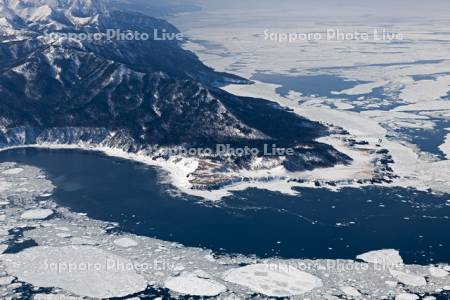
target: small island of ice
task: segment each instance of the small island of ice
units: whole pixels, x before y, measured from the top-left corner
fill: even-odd
[[[299,270],[293,267],[285,268],[277,268],[276,264],[255,264],[227,271],[224,276],[224,279],[229,282],[248,287],[251,290],[268,296],[277,297],[285,297],[303,294],[314,289],[322,286],[322,280],[319,278],[310,274]]]
[[[21,215],[21,219],[28,220],[40,220],[45,219],[49,217],[54,214],[53,210],[49,209],[32,209],[27,211],[26,211]]]
[[[177,293],[195,296],[216,296],[226,291],[226,287],[222,284],[219,283],[209,278],[204,277],[194,273],[184,273],[179,276],[172,277],[165,281],[165,287]]]
[[[417,286],[425,286],[427,283],[424,277],[415,274],[394,270],[390,270],[391,275],[395,278],[400,282],[406,285],[419,287]]]
[[[3,255],[2,260],[9,273],[26,282],[38,287],[57,287],[81,296],[96,298],[122,297],[140,292],[146,289],[147,281],[133,270],[122,266],[131,265],[129,260],[94,247],[88,246],[78,246],[50,247],[41,246],[30,248],[15,254]]]

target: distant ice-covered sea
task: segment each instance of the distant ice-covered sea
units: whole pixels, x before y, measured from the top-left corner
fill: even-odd
[[[375,150],[379,146],[388,149],[394,160],[392,167],[399,177],[392,185],[450,193],[450,163],[448,149],[448,131],[450,116],[450,58],[450,35],[446,29],[450,26],[450,20],[429,15],[421,18],[384,18],[374,15],[332,15],[327,17],[312,15],[305,11],[283,9],[274,5],[257,7],[243,13],[238,9],[211,7],[207,10],[173,17],[170,21],[179,27],[190,38],[184,47],[195,52],[204,63],[220,71],[225,71],[253,79],[253,85],[230,85],[223,88],[233,94],[270,99],[277,102],[308,118],[344,128],[357,140],[363,140],[369,143],[363,148]],[[399,34],[400,38],[392,40],[387,39],[351,40],[277,41],[267,37],[267,32],[281,34],[326,32],[337,29],[341,32],[372,32],[376,30]],[[370,163],[373,158],[342,146],[339,135],[323,141],[333,145],[353,158],[355,162],[347,168],[339,167],[306,174],[321,179],[349,179],[362,177],[373,169]]]

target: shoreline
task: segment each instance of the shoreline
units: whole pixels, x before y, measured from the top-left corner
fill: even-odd
[[[281,105],[289,108],[299,115],[308,119],[340,127],[348,131],[352,137],[369,142],[370,148],[375,150],[378,142],[382,140],[381,146],[389,151],[393,158],[394,163],[391,165],[395,174],[401,178],[394,180],[393,186],[409,188],[414,188],[420,190],[431,190],[441,193],[450,193],[450,175],[446,173],[443,169],[450,169],[450,160],[446,160],[432,161],[423,156],[414,149],[401,140],[395,141],[388,137],[389,133],[387,129],[383,128],[378,122],[360,113],[334,109],[330,109],[323,107],[311,107],[299,104],[293,99],[286,98],[279,95],[274,91],[279,85],[256,82],[253,86],[229,85],[224,88],[227,92],[241,96],[269,99]],[[329,140],[328,144],[335,146],[335,141]],[[337,149],[342,152],[347,153],[341,149]]]
[[[75,150],[99,153],[110,157],[122,159],[142,164],[156,168],[162,182],[172,185],[176,190],[172,192],[203,198],[203,201],[217,202],[237,191],[241,191],[251,188],[266,190],[292,196],[299,195],[298,191],[294,190],[295,187],[318,188],[323,188],[334,191],[338,191],[344,188],[385,187],[392,187],[411,188],[424,191],[428,189],[401,184],[396,180],[392,184],[382,183],[368,183],[373,174],[365,171],[367,159],[371,159],[371,155],[361,155],[360,151],[353,149],[354,153],[345,153],[357,159],[349,166],[340,165],[330,168],[316,169],[311,171],[299,172],[288,174],[281,168],[274,168],[272,177],[268,180],[263,176],[268,170],[260,170],[256,171],[244,170],[239,174],[243,178],[248,178],[252,180],[232,183],[216,190],[204,190],[192,188],[192,184],[187,180],[187,176],[196,169],[198,163],[194,158],[178,157],[173,157],[166,161],[154,160],[148,156],[126,152],[122,150],[105,147],[98,147],[86,144],[34,144],[30,145],[22,145],[0,148],[0,152],[18,149],[24,149],[28,148],[56,150]],[[337,139],[327,137],[320,142],[329,143],[340,151],[347,149],[341,144],[336,143]],[[348,179],[354,174],[361,174],[360,178],[364,178],[366,182],[362,183],[355,179]],[[325,184],[333,181],[333,185]],[[355,157],[355,153],[360,156]]]
[[[355,290],[371,298],[378,299],[385,295],[397,295],[406,291],[417,294],[444,294],[449,290],[448,263],[444,262],[414,264],[404,261],[399,251],[387,248],[360,253],[356,257],[347,259],[308,258],[284,259],[276,257],[264,258],[244,256],[215,256],[213,251],[203,248],[187,247],[176,243],[125,232],[108,232],[107,229],[116,228],[117,224],[93,219],[58,205],[52,198],[54,186],[41,169],[21,164],[0,164],[0,179],[10,178],[1,198],[7,199],[9,195],[17,195],[18,187],[27,188],[18,199],[13,197],[7,202],[5,223],[12,228],[30,228],[24,232],[24,238],[35,240],[37,245],[16,253],[3,253],[8,247],[0,249],[1,260],[6,266],[6,274],[18,278],[23,288],[24,282],[37,287],[56,287],[61,289],[51,294],[64,296],[70,293],[78,296],[106,298],[148,294],[149,288],[172,295],[182,294],[196,296],[234,296],[243,298],[251,292],[270,297],[291,297],[295,299],[302,297],[321,298],[339,291]],[[119,264],[133,265],[133,269],[119,269],[111,273],[107,272],[109,257]],[[277,279],[280,275],[291,278],[289,289],[280,290]],[[311,289],[298,291],[295,280],[317,283]],[[57,263],[58,277],[64,281],[55,280],[55,269],[48,269],[39,262]],[[109,276],[107,281],[116,283],[114,288],[104,288],[105,280],[92,280],[100,275]],[[233,279],[249,269],[256,273],[238,282]],[[102,264],[99,268],[77,269],[90,263]],[[83,280],[83,285],[72,284],[74,276]],[[32,294],[47,299],[43,291],[35,290]],[[14,242],[18,237],[8,232]],[[52,215],[44,220],[43,212]],[[34,201],[45,194],[43,201]],[[17,289],[17,282],[8,287]],[[68,269],[64,264],[71,264],[73,269]],[[386,284],[387,278],[396,284]],[[250,283],[257,282],[257,287]],[[131,285],[122,282],[136,283]],[[37,272],[29,272],[30,268]]]
[[[437,83],[428,88],[433,82],[418,80],[419,87],[429,92],[431,96],[424,97],[411,97],[411,91],[414,91],[414,80],[410,78],[413,74],[421,74],[420,66],[409,62],[421,62],[414,51],[410,57],[396,59],[395,63],[411,67],[398,74],[394,72],[395,78],[401,76],[406,84],[400,99],[406,99],[405,103],[385,111],[382,103],[366,101],[367,110],[355,111],[347,111],[354,107],[350,101],[333,101],[334,108],[328,106],[325,98],[306,97],[296,90],[290,90],[288,94],[281,96],[275,89],[283,88],[282,84],[267,83],[254,80],[252,85],[241,85],[231,84],[221,88],[232,94],[249,97],[267,99],[289,108],[299,115],[312,120],[342,127],[356,137],[369,142],[374,150],[377,142],[382,139],[382,146],[389,150],[394,162],[391,166],[400,179],[395,180],[394,185],[422,190],[430,190],[441,193],[450,193],[450,174],[444,171],[450,169],[450,155],[448,151],[448,136],[438,148],[446,154],[446,159],[437,159],[430,154],[422,151],[395,133],[396,128],[420,128],[433,126],[432,119],[442,111],[442,116],[448,115],[450,107],[447,101],[437,100],[440,96],[434,92],[440,90],[441,84]],[[282,48],[283,58],[274,55],[273,48],[267,47],[263,49],[257,45],[258,37],[254,36],[255,27],[253,23],[246,24],[238,33],[223,31],[221,27],[211,22],[213,16],[204,17],[198,24],[183,17],[174,17],[169,20],[176,25],[183,24],[183,30],[190,39],[184,48],[195,53],[203,63],[218,71],[229,72],[249,79],[256,73],[278,74],[287,76],[319,74],[327,74],[326,69],[331,66],[336,69],[352,66],[356,70],[343,71],[334,75],[351,80],[363,80],[369,83],[360,83],[351,88],[336,88],[334,92],[338,94],[365,96],[380,87],[397,81],[390,77],[391,73],[385,74],[381,68],[375,70],[387,76],[369,76],[370,72],[360,72],[358,67],[364,67],[354,63],[354,58],[342,54],[342,60],[337,60],[330,56],[333,60],[316,60],[316,52],[304,51],[302,61],[295,60],[294,51],[306,49],[296,47]],[[434,68],[428,72],[440,73],[442,69],[446,69],[447,62],[443,61],[429,66]],[[199,40],[214,43],[216,48],[210,49]],[[436,112],[413,115],[413,111]],[[242,41],[248,46],[243,53],[241,47]],[[240,20],[241,17],[232,15],[232,19]],[[378,58],[371,63],[376,64],[381,62]],[[279,23],[289,28],[290,24]]]

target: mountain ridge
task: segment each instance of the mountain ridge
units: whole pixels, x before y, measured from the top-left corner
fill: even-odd
[[[77,39],[67,33],[104,33],[107,29],[147,32],[151,38],[154,31],[180,33],[174,26],[165,21],[137,13],[111,10],[101,0],[1,0],[0,18],[6,20],[0,28],[0,100],[0,145],[5,146],[62,141],[73,144],[97,141],[113,147],[120,147],[132,152],[142,151],[155,144],[171,147],[186,146],[211,146],[220,142],[261,148],[264,143],[276,143],[280,146],[297,149],[294,156],[274,158],[289,170],[295,171],[348,163],[351,159],[328,145],[316,142],[316,138],[329,134],[329,130],[324,126],[301,117],[268,100],[238,97],[219,89],[219,84],[250,82],[234,75],[217,72],[206,66],[192,53],[182,49],[180,40],[157,40]],[[221,170],[247,168],[255,158],[251,156],[221,158],[202,158],[219,164]],[[110,134],[121,132],[124,142],[109,139]],[[62,135],[59,139],[54,134],[58,132]],[[80,17],[86,22],[80,26]]]

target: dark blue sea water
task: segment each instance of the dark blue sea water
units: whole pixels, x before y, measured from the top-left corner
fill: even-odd
[[[385,96],[385,89],[382,87],[375,88],[369,93],[361,95],[336,94],[332,92],[337,92],[352,88],[358,85],[368,83],[367,81],[359,81],[349,80],[336,75],[321,74],[319,75],[291,75],[275,74],[259,72],[253,75],[250,79],[268,83],[280,85],[281,86],[275,89],[276,93],[282,96],[286,96],[292,91],[298,92],[306,96],[314,96],[325,97],[331,100],[336,99],[342,99],[349,100],[355,107],[349,110],[359,112],[366,110],[371,110],[360,106],[362,105],[357,101],[361,96],[372,99],[379,99],[371,101],[380,105],[371,109],[377,109],[388,110],[397,107],[399,104],[393,95]],[[326,104],[332,105],[332,100]],[[380,100],[390,99],[386,102]]]
[[[434,154],[437,158],[442,159],[446,159],[445,155],[439,147],[444,143],[446,137],[449,132],[446,128],[450,128],[450,120],[438,119],[429,119],[435,123],[435,128],[431,129],[425,128],[418,129],[414,128],[411,129],[405,128],[398,130],[399,133],[405,136],[406,139],[418,147],[422,151]]]
[[[288,258],[352,258],[365,251],[387,248],[398,248],[407,263],[450,262],[450,219],[449,195],[435,195],[410,189],[388,188],[345,189],[337,193],[323,189],[299,188],[300,196],[288,196],[262,190],[252,189],[236,193],[218,205],[208,205],[199,199],[191,196],[171,196],[170,186],[160,183],[158,171],[150,167],[124,160],[108,157],[98,153],[68,150],[20,149],[0,153],[0,161],[13,161],[37,166],[46,170],[57,187],[55,195],[57,203],[78,212],[83,212],[96,219],[118,222],[123,231],[181,243],[187,246],[198,246],[211,249],[218,253],[231,253],[254,254],[262,257],[277,256]]]
[[[305,95],[312,95],[335,98],[337,96],[330,92],[344,90],[355,87],[357,85],[365,83],[361,81],[350,81],[338,76],[332,75],[313,75],[309,76],[303,75],[285,75],[279,74],[257,73],[250,78],[253,80],[282,85],[282,86],[276,89],[276,92],[282,96],[287,96],[290,91],[294,91],[299,92]]]
[[[370,93],[358,95],[337,94],[333,93],[349,89],[361,84],[370,83],[367,81],[351,80],[332,74],[323,74],[332,71],[338,71],[361,68],[362,67],[380,67],[435,64],[443,62],[441,60],[424,60],[422,61],[399,63],[373,64],[363,65],[322,68],[313,68],[306,70],[312,72],[317,73],[317,75],[295,75],[304,70],[297,69],[295,68],[291,69],[292,75],[271,73],[267,70],[258,70],[250,79],[272,84],[281,85],[274,91],[285,98],[291,91],[299,92],[307,96],[317,96],[329,98],[330,100],[337,99],[342,99],[349,100],[354,107],[350,111],[360,112],[374,109],[377,110],[390,110],[405,104],[398,99],[399,91],[386,91],[384,87],[374,88]],[[434,80],[439,76],[450,74],[447,72],[423,75],[415,75],[411,76],[413,80],[417,81],[424,80]],[[365,105],[357,102],[361,96],[379,105],[369,108]],[[442,99],[450,99],[450,93]],[[332,105],[331,100],[327,105]]]

